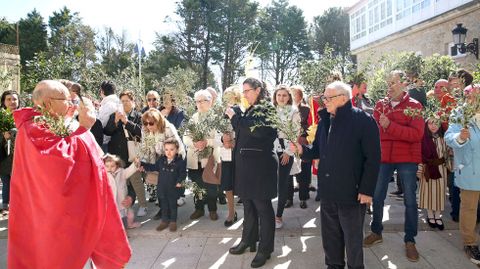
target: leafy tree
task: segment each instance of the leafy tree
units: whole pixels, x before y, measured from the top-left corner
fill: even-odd
[[[7,21],[6,18],[0,18],[0,43],[8,44],[12,45],[16,45],[16,28],[15,24],[13,24]]]
[[[53,12],[53,15],[49,17],[49,25],[51,34],[49,39],[50,45],[50,55],[53,55],[61,53],[79,56],[82,65],[85,66],[96,61],[96,49],[94,40],[95,38],[95,33],[91,27],[83,24],[77,12],[73,12],[66,7],[64,7],[57,12]]]
[[[19,38],[20,54],[21,62],[22,66],[25,66],[26,61],[32,60],[35,54],[48,49],[47,42],[48,35],[47,32],[47,26],[44,22],[44,19],[35,8],[32,12],[28,13],[26,18],[22,18],[19,22]]]
[[[176,36],[176,43],[179,49],[181,57],[186,60],[190,68],[197,71],[201,79],[201,87],[206,88],[209,84],[209,78],[211,74],[209,67],[210,61],[212,60],[213,40],[215,34],[216,20],[219,16],[219,6],[220,0],[183,0],[177,4],[176,14],[180,16],[181,20],[178,24],[179,32]]]
[[[189,65],[187,61],[181,58],[175,45],[173,38],[168,36],[162,36],[157,34],[156,40],[154,43],[155,49],[150,52],[146,60],[143,70],[142,69],[145,79],[147,88],[157,87],[159,86],[153,83],[165,76],[169,73],[169,69],[175,67],[179,67],[183,69]]]
[[[243,70],[242,63],[245,57],[247,48],[252,45],[252,41],[257,13],[258,4],[250,1],[237,0],[221,1],[220,8],[221,11],[216,21],[218,25],[215,28],[216,32],[214,38],[214,47],[212,57],[220,66],[222,74],[222,85],[223,89],[233,84]]]
[[[99,38],[98,46],[98,50],[100,54],[102,59],[101,64],[107,75],[112,76],[135,64],[135,59],[134,44],[127,41],[126,31],[123,31],[121,35],[117,35],[110,27],[106,27],[103,34]]]
[[[449,56],[436,54],[432,54],[434,55],[425,58],[425,62],[424,67],[420,75],[423,81],[424,79],[425,85],[429,88],[433,88],[435,83],[439,79],[448,79],[450,73],[454,72],[458,67],[454,60]]]
[[[320,16],[314,17],[314,21],[310,29],[311,48],[315,51],[317,55],[322,55],[326,46],[333,48],[333,53],[339,55],[345,56],[349,55],[350,48],[349,23],[349,17],[347,12],[341,7],[332,7],[327,10]]]
[[[351,62],[340,55],[336,54],[332,48],[326,46],[324,50],[318,60],[301,61],[299,70],[298,83],[303,85],[307,94],[315,93],[319,93],[323,92],[328,82],[328,77],[331,75],[332,71],[336,71],[344,73],[350,72],[349,68],[353,67]]]
[[[282,84],[296,76],[295,72],[301,60],[309,57],[309,51],[307,29],[307,25],[302,10],[295,6],[289,6],[287,0],[274,1],[262,12],[259,19],[259,45],[258,50],[259,56],[262,61],[262,67],[272,74],[276,84]]]

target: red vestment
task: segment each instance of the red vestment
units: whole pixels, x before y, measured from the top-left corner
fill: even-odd
[[[10,209],[8,237],[8,269],[25,268],[83,268],[89,257],[100,269],[123,268],[131,256],[131,251],[121,219],[115,204],[101,157],[97,149],[94,138],[85,128],[81,127],[68,137],[62,138],[51,133],[48,129],[33,122],[33,116],[40,114],[29,107],[14,112],[15,123],[18,129],[12,173]]]

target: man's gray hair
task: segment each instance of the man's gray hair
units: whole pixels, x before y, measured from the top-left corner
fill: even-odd
[[[337,91],[339,95],[340,94],[343,94],[347,96],[350,100],[352,97],[352,91],[351,87],[347,84],[343,82],[339,81],[334,81],[327,86],[326,89],[332,89]]]
[[[195,91],[194,98],[196,100],[198,100],[198,98],[202,97],[209,101],[211,101],[213,97],[212,97],[211,93],[207,90],[200,90],[196,92]]]

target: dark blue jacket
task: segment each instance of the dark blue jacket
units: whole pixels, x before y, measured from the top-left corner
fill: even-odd
[[[158,185],[168,184],[174,184],[181,183],[186,177],[187,173],[185,160],[180,156],[177,155],[173,161],[169,164],[165,155],[162,155],[156,162],[155,164],[152,164],[141,162],[141,166],[142,165],[146,171],[155,171],[159,172],[158,179]]]
[[[379,171],[381,155],[380,150],[380,143],[378,127],[375,121],[371,116],[359,109],[352,106],[350,101],[337,109],[335,117],[331,117],[325,108],[319,112],[321,120],[318,126],[314,142],[311,148],[303,147],[302,159],[319,159],[318,176],[320,197],[322,201],[345,203],[357,203],[358,193],[373,196]]]

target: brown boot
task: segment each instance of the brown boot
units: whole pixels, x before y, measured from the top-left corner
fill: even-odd
[[[216,211],[213,211],[209,213],[210,217],[210,219],[214,221],[218,220],[218,215]]]
[[[197,209],[191,214],[190,219],[193,220],[197,219],[205,215],[205,212],[203,210],[199,210]]]
[[[382,235],[378,235],[378,234],[371,232],[368,236],[364,238],[363,245],[365,247],[370,247],[376,244],[383,242],[383,240]]]
[[[406,255],[407,259],[411,262],[417,262],[419,259],[419,254],[415,246],[415,243],[411,242],[406,242],[405,245],[406,251]]]
[[[161,231],[167,228],[169,225],[167,222],[162,221],[157,227],[156,229],[157,231]]]
[[[170,222],[169,225],[169,229],[171,232],[175,232],[177,229],[177,227],[176,222]]]

